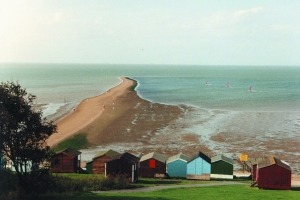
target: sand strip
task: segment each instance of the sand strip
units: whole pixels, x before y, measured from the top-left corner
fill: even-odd
[[[83,100],[70,114],[61,119],[56,122],[57,128],[57,133],[54,133],[47,141],[48,146],[53,146],[73,135],[82,129],[90,124],[96,119],[100,117],[103,113],[105,111],[106,105],[111,104],[117,98],[130,90],[128,89],[136,83],[130,79],[122,78],[122,83],[118,85],[104,93],[98,96],[97,96]]]

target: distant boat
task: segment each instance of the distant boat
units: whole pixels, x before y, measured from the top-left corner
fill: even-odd
[[[230,88],[230,82],[228,81],[226,85],[227,88]]]
[[[250,87],[248,89],[249,92],[252,92],[252,85],[250,85]]]
[[[210,86],[212,84],[208,82],[210,81],[205,81],[205,85]]]

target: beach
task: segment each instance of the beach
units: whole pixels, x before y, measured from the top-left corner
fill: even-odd
[[[79,134],[83,135],[87,138],[88,144],[88,149],[81,149],[83,161],[89,161],[100,151],[107,149],[113,149],[120,152],[128,151],[136,154],[145,153],[156,151],[169,156],[174,155],[181,152],[191,156],[200,150],[210,156],[214,156],[220,152],[224,153],[229,156],[236,158],[246,149],[250,157],[266,156],[265,151],[274,151],[279,148],[287,151],[268,155],[274,155],[290,162],[293,170],[299,171],[298,165],[297,161],[292,159],[297,155],[286,152],[298,152],[298,140],[293,141],[287,137],[280,140],[265,140],[266,135],[260,139],[256,134],[251,135],[241,132],[236,132],[234,124],[228,124],[229,132],[219,132],[212,127],[206,130],[206,123],[212,123],[215,117],[225,113],[219,111],[212,113],[212,118],[203,119],[203,115],[194,115],[195,107],[182,104],[176,105],[170,105],[152,102],[141,98],[133,88],[138,85],[138,81],[122,77],[121,83],[98,96],[87,98],[82,101],[73,109],[62,117],[55,121],[57,128],[57,133],[55,133],[47,140],[47,144],[53,148],[60,142],[73,136]],[[192,128],[195,120],[204,120],[198,122],[202,127],[201,133]],[[248,121],[239,115],[235,121],[247,122]],[[221,118],[221,122],[226,123],[225,119]],[[208,130],[213,133],[207,135]],[[248,127],[244,125],[245,130]]]
[[[204,151],[208,153],[211,151],[204,146],[199,144],[199,137],[192,134],[177,134],[173,131],[170,131],[170,134],[160,134],[160,130],[176,126],[176,121],[182,117],[190,108],[183,105],[177,106],[154,103],[143,99],[138,96],[135,90],[131,89],[136,85],[136,81],[126,78],[121,78],[122,82],[118,85],[110,89],[101,95],[85,99],[75,108],[66,115],[54,123],[57,125],[57,133],[55,133],[47,140],[47,144],[52,147],[56,145],[60,142],[68,138],[77,134],[85,134],[91,148],[86,151],[91,151],[91,157],[100,149],[106,149],[111,148],[120,151],[129,151],[139,153],[147,153],[150,151],[157,151],[168,154],[173,154],[183,150],[192,153],[198,150]]]
[[[55,123],[57,126],[57,133],[54,133],[47,141],[48,146],[53,146],[66,139],[67,138],[72,136],[80,131],[85,128],[91,125],[96,119],[101,118],[102,115],[110,110],[109,107],[113,107],[114,103],[117,102],[118,97],[123,95],[128,92],[128,89],[134,82],[122,77],[122,83],[102,94],[101,95],[85,99],[77,106],[70,111],[70,112],[66,114],[61,118],[56,120]],[[103,120],[103,124],[109,120]]]

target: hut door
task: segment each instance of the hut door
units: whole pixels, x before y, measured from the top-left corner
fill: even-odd
[[[152,159],[149,161],[149,168],[153,169],[156,168],[156,160]]]

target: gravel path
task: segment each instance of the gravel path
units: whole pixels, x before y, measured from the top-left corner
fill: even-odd
[[[232,182],[228,181],[224,181],[222,182],[217,182],[200,184],[196,184],[178,185],[164,185],[156,186],[146,187],[131,189],[116,190],[106,191],[93,191],[93,193],[123,193],[142,192],[150,192],[167,189],[182,188],[201,187],[213,186],[232,185],[244,184],[246,183]]]

